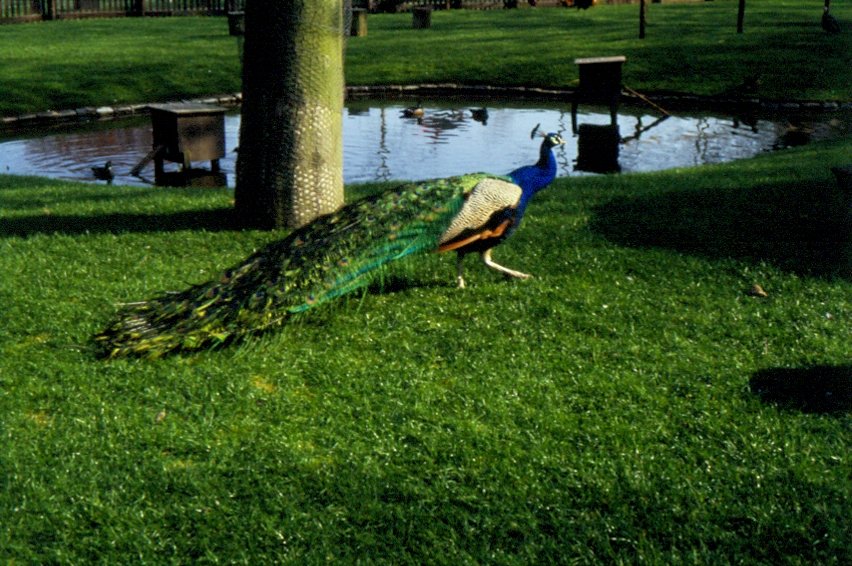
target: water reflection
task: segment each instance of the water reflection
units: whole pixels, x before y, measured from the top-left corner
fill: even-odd
[[[402,114],[412,101],[376,100],[349,100],[344,116],[344,181],[349,183],[442,177],[477,171],[504,173],[537,159],[537,141],[528,139],[530,128],[539,122],[546,131],[571,132],[570,104],[452,100],[422,101],[423,115],[409,118]],[[578,117],[581,127],[556,152],[559,176],[599,173],[647,171],[720,162],[749,157],[759,153],[852,133],[852,111],[847,110],[811,115],[765,116],[753,115],[719,116],[700,114],[661,117],[654,109],[622,107],[614,125],[607,107],[584,106]],[[152,148],[151,122],[147,117],[37,132],[0,140],[0,171],[66,179],[95,181],[91,168],[111,160],[116,184],[147,184],[153,179],[153,165],[146,167],[137,178],[129,173]],[[195,172],[180,184],[223,182],[233,187],[239,129],[239,114],[231,113],[225,119],[226,156],[220,160],[221,172],[218,177]]]
[[[576,170],[595,173],[613,173],[622,171],[618,161],[619,155],[619,146],[621,141],[618,124],[604,125],[580,124],[578,130]]]

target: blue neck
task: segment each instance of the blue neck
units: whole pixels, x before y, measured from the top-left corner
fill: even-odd
[[[544,188],[552,182],[556,176],[557,168],[556,161],[550,145],[545,140],[541,145],[539,161],[534,165],[521,167],[509,173],[509,177],[522,189],[522,196],[517,208],[521,215],[530,199],[535,193]]]

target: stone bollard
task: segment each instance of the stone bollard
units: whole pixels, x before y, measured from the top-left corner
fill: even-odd
[[[416,7],[412,9],[413,17],[413,29],[427,29],[431,27],[431,13],[432,11],[430,7]]]

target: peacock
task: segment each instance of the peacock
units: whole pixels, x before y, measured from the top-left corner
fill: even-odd
[[[147,301],[123,305],[113,322],[93,338],[99,354],[105,357],[138,356],[155,358],[174,352],[212,348],[279,326],[290,318],[369,284],[392,262],[423,252],[456,252],[456,285],[464,289],[464,257],[470,253],[479,253],[485,265],[509,277],[525,279],[531,276],[495,263],[491,257],[492,249],[515,232],[533,195],[550,184],[558,172],[552,148],[565,143],[558,133],[541,134],[540,157],[535,164],[518,168],[505,176],[478,173],[404,184],[381,193],[358,200],[316,220],[257,251],[242,262],[224,271],[218,278],[175,293],[167,293]]]

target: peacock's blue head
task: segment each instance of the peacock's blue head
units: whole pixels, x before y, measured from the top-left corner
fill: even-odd
[[[540,124],[537,124],[531,132],[530,138],[533,139],[538,135],[544,138],[542,145],[544,149],[550,149],[556,146],[565,144],[564,140],[559,133],[552,132],[545,134],[539,131]]]
[[[543,144],[549,149],[556,146],[565,144],[566,143],[559,133],[552,132],[545,135]]]

